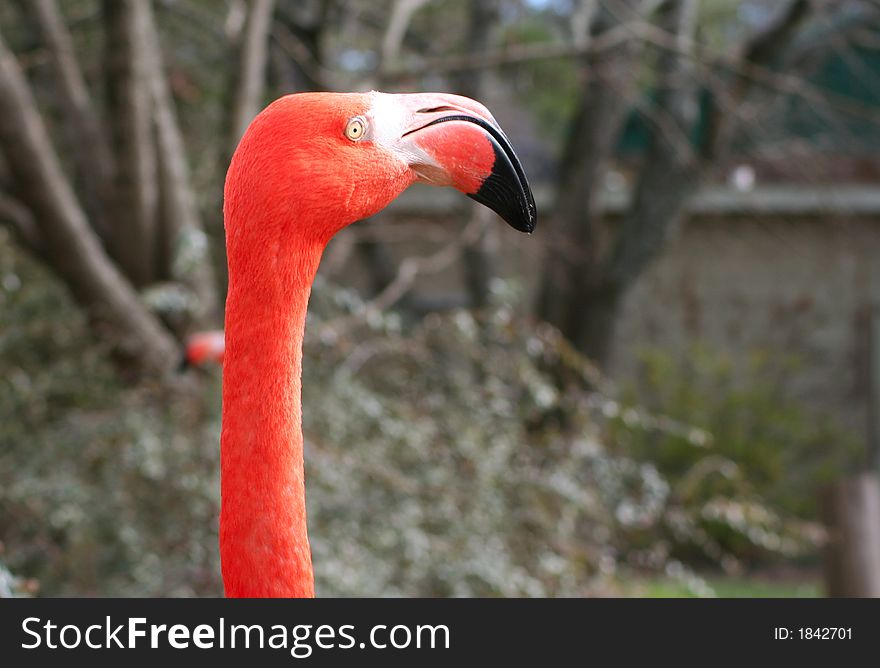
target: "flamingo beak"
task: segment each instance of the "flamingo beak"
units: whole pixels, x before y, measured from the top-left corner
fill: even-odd
[[[510,142],[489,111],[482,104],[465,97],[448,94],[392,94],[396,107],[403,110],[402,130],[399,126],[394,148],[412,168],[418,181],[441,186],[452,186],[499,214],[510,225],[521,232],[532,233],[537,222],[535,201],[521,164]]]

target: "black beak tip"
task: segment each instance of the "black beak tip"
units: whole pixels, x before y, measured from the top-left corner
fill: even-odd
[[[463,121],[473,123],[483,128],[491,142],[495,158],[491,171],[476,192],[467,194],[469,197],[494,211],[516,230],[529,234],[535,230],[537,222],[537,212],[534,198],[521,164],[508,138],[498,127],[483,118],[458,113],[433,120],[424,127],[450,121]]]
[[[518,181],[511,180],[510,175],[493,171],[477,192],[468,196],[494,211],[515,230],[528,234],[532,234],[536,228],[537,220],[536,207],[528,184],[523,185]]]
[[[535,230],[537,222],[537,212],[533,194],[526,178],[523,168],[508,139],[499,131],[486,124],[485,126],[489,131],[495,155],[495,160],[491,171],[477,191],[468,196],[498,213],[510,226],[519,231],[530,234]]]
[[[536,228],[537,222],[537,217],[534,203],[531,203],[528,207],[528,212],[527,217],[523,222],[522,227],[517,229],[527,234],[532,234]]]
[[[521,219],[517,225],[509,220],[506,222],[519,231],[530,235],[534,232],[536,225],[536,220],[533,214],[525,218]]]

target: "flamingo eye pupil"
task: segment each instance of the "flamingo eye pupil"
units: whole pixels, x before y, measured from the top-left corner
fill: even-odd
[[[352,141],[359,141],[364,135],[366,131],[366,121],[361,117],[356,117],[351,119],[350,119],[346,127],[345,132],[346,137]]]

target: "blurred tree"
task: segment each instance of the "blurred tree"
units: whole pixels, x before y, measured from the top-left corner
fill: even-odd
[[[495,274],[493,246],[497,246],[496,229],[486,224],[490,222],[484,214],[484,209],[475,203],[466,202],[469,217],[479,219],[481,226],[480,234],[475,242],[465,247],[463,257],[465,280],[471,305],[478,308],[484,308],[489,304],[490,290],[490,283]],[[489,34],[492,26],[496,24],[500,8],[497,0],[476,0],[470,5],[465,36],[465,52],[474,57],[478,57],[487,51],[490,43]],[[455,73],[452,81],[454,89],[457,93],[476,99],[483,98],[486,74],[484,70],[467,70]]]
[[[38,77],[27,78],[20,61],[0,40],[0,86],[3,92],[0,146],[8,173],[3,184],[3,219],[13,226],[20,242],[53,269],[70,288],[104,336],[108,335],[134,365],[153,372],[173,367],[178,358],[175,336],[207,319],[217,318],[219,301],[207,255],[201,213],[190,175],[191,163],[180,126],[151,2],[125,0],[99,3],[90,28],[104,46],[100,80],[87,81],[66,20],[55,0],[18,4],[18,13],[8,12],[4,18],[33,26],[39,48],[47,53],[49,90]],[[234,79],[229,141],[233,143],[261,105],[265,49],[273,4],[267,0],[240,7],[245,16],[239,69],[245,74]],[[164,317],[157,317],[136,290],[153,287],[153,305]],[[46,97],[52,102],[51,109],[42,108]]]
[[[0,222],[11,227],[20,246],[48,265],[70,289],[93,322],[97,337],[113,341],[123,363],[155,373],[173,366],[179,357],[175,340],[192,328],[219,322],[226,283],[221,197],[224,168],[246,126],[265,103],[270,54],[277,64],[296,66],[301,87],[322,87],[320,58],[323,35],[338,24],[333,0],[277,6],[275,0],[167,3],[134,0],[63,2],[41,0],[4,6],[0,12],[0,30],[11,37],[12,49],[0,40],[4,113],[0,135]],[[181,26],[197,40],[175,39]],[[222,112],[199,118],[213,104]],[[199,123],[197,137],[184,135]],[[281,80],[282,89],[290,90],[290,80]]]
[[[738,58],[728,66],[729,75],[713,77],[710,87],[705,76],[708,65],[698,51],[697,33],[699,4],[695,0],[584,2],[592,12],[588,39],[596,39],[625,25],[633,36],[607,53],[587,55],[583,63],[585,86],[566,141],[557,184],[558,222],[549,239],[552,260],[545,263],[538,315],[557,326],[583,352],[603,365],[608,361],[616,318],[627,291],[661,250],[670,231],[683,214],[688,199],[702,179],[729,149],[740,121],[735,112],[756,83],[754,73],[774,63],[810,10],[809,0],[793,0],[783,5],[774,17],[743,42]],[[606,167],[612,156],[631,105],[632,92],[646,64],[653,78],[650,107],[640,109],[647,118],[650,137],[632,192],[632,202],[619,223],[611,228],[601,215],[598,200]],[[702,114],[700,92],[707,87],[711,90]],[[778,91],[763,87],[761,94],[771,96]],[[640,48],[643,41],[651,42],[653,49]]]
[[[771,6],[756,2],[676,0],[392,0],[371,2],[232,0],[222,5],[201,0],[171,3],[39,0],[2,9],[0,23],[14,39],[5,70],[6,91],[21,83],[18,114],[6,113],[0,170],[0,217],[13,228],[22,246],[43,259],[72,287],[90,312],[106,311],[104,319],[121,339],[139,340],[121,312],[139,310],[138,321],[151,320],[149,339],[174,342],[164,331],[180,332],[198,321],[218,320],[226,283],[221,203],[223,171],[245,125],[269,98],[299,89],[440,89],[510,102],[529,111],[522,135],[563,140],[558,161],[550,149],[535,161],[554,177],[553,223],[540,226],[546,248],[535,312],[558,328],[582,351],[603,364],[608,361],[616,318],[628,290],[662,249],[694,190],[726,159],[755,103],[766,106],[799,88],[805,100],[817,98],[778,65],[790,66],[789,46],[810,14],[843,15],[870,5],[864,2],[830,3],[819,0],[791,0]],[[89,241],[126,284],[127,299],[95,298],[106,279],[64,262],[43,238],[52,219],[38,213],[65,183],[64,211],[83,216]],[[397,304],[420,312],[450,305],[485,305],[498,262],[491,228],[458,250],[465,294],[427,301],[411,294],[415,280],[394,289]],[[602,191],[636,113],[640,118],[640,156],[626,163],[632,170],[631,202],[618,220],[603,215]],[[400,278],[405,263],[370,225],[346,232],[365,261],[372,291],[379,294]],[[53,182],[32,172],[53,153],[59,169]],[[42,150],[21,148],[21,139],[42,124]],[[147,296],[153,310],[134,305],[137,291]],[[455,214],[468,219],[472,211],[463,205]]]
[[[0,142],[19,196],[33,214],[33,225],[26,234],[32,236],[41,252],[40,256],[52,266],[83,306],[99,321],[115,330],[120,347],[147,368],[154,371],[168,368],[177,356],[173,338],[143,303],[132,285],[104,249],[63,168],[17,61],[4,42],[0,40]]]

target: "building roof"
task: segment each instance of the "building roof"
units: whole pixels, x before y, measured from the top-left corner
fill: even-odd
[[[847,184],[815,186],[796,184],[758,186],[748,191],[741,191],[728,186],[710,185],[703,188],[691,200],[689,212],[693,214],[813,216],[826,214],[847,215],[880,216],[880,186],[854,185]],[[450,190],[415,185],[388,207],[390,212],[399,215],[423,215],[436,216],[455,211],[461,204],[461,195]],[[630,191],[622,189],[617,191],[605,191],[601,199],[606,213],[618,214],[625,211],[630,201]],[[535,194],[539,214],[552,211],[552,188],[537,188]]]

